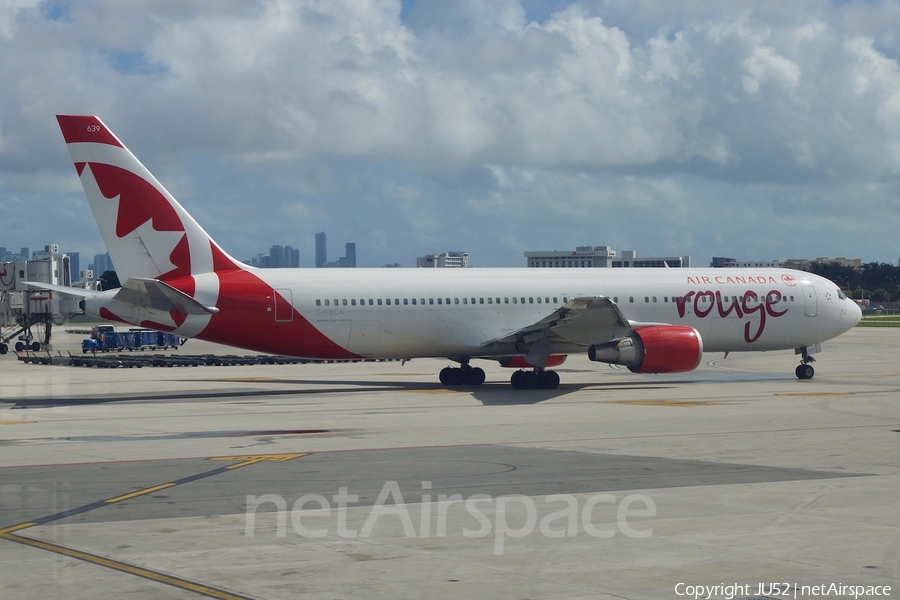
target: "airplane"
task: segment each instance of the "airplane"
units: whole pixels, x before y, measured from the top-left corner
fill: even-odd
[[[106,291],[58,290],[81,296],[81,306],[87,315],[265,353],[331,360],[446,358],[458,365],[442,369],[438,377],[444,386],[476,386],[485,382],[485,370],[469,363],[476,359],[494,360],[515,370],[509,380],[514,389],[556,389],[561,382],[555,368],[570,354],[586,353],[589,359],[639,373],[680,373],[696,369],[704,352],[725,352],[794,350],[802,358],[794,373],[802,380],[814,377],[812,363],[823,342],[852,329],[861,319],[861,309],[831,281],[810,273],[789,269],[653,268],[631,269],[493,268],[471,269],[259,269],[236,261],[218,245],[97,116],[57,116],[58,122],[122,287]]]

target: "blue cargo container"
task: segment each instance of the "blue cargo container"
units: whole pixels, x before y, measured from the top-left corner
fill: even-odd
[[[134,329],[123,332],[118,332],[111,326],[104,325],[92,328],[91,338],[82,341],[82,353],[94,352],[127,351],[140,350],[176,349],[181,345],[181,340],[177,335],[146,329]]]

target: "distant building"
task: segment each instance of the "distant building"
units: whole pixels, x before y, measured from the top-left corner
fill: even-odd
[[[710,267],[731,268],[785,268],[809,271],[813,263],[835,264],[858,269],[862,264],[862,259],[848,259],[844,257],[828,258],[820,257],[813,260],[807,259],[792,259],[782,258],[770,260],[757,260],[739,261],[733,258],[725,257],[713,257]]]
[[[253,266],[261,268],[298,268],[300,265],[299,250],[289,245],[272,245],[268,255],[259,254],[254,257],[248,262]]]
[[[862,259],[858,258],[854,259],[848,259],[844,257],[826,258],[820,257],[811,262],[830,264],[836,264],[840,266],[845,266],[857,269],[861,268],[862,264]]]
[[[70,274],[70,281],[75,282],[80,281],[80,256],[79,252],[71,252],[67,253],[69,258]]]
[[[634,250],[623,251],[621,257],[616,257],[616,251],[605,245],[599,246],[577,246],[574,251],[533,251],[525,252],[528,268],[629,268],[668,267],[673,268],[690,267],[690,256],[648,257],[639,258]]]
[[[345,256],[339,259],[339,265],[344,268],[356,268],[356,244],[351,242],[345,243]]]
[[[416,266],[419,268],[468,268],[468,252],[454,251],[452,252],[446,252],[439,254],[433,254],[417,257]]]
[[[345,244],[345,251],[346,255],[335,261],[325,263],[324,267],[329,268],[356,268],[356,244],[351,242]]]
[[[315,234],[315,268],[324,268],[327,263],[327,249],[326,236],[325,232],[320,232]]]
[[[95,279],[99,279],[105,271],[114,271],[115,269],[108,252],[104,254],[98,254],[94,256],[94,262],[88,268],[93,271]]]
[[[0,262],[18,262],[30,260],[32,258],[29,254],[29,248],[23,246],[18,254],[17,254],[5,247],[0,247]]]

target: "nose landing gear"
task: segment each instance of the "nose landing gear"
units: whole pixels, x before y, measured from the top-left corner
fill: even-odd
[[[796,353],[802,354],[801,364],[796,367],[795,374],[798,379],[805,380],[814,378],[815,371],[810,363],[815,362],[815,358],[808,353],[807,348],[802,348]]]

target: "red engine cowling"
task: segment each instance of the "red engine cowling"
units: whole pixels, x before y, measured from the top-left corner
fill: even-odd
[[[691,371],[699,365],[703,351],[701,335],[693,328],[688,326],[672,325],[661,325],[637,328],[627,337],[600,344],[592,345],[587,352],[591,361],[603,362],[625,366],[634,373],[674,373]]]

